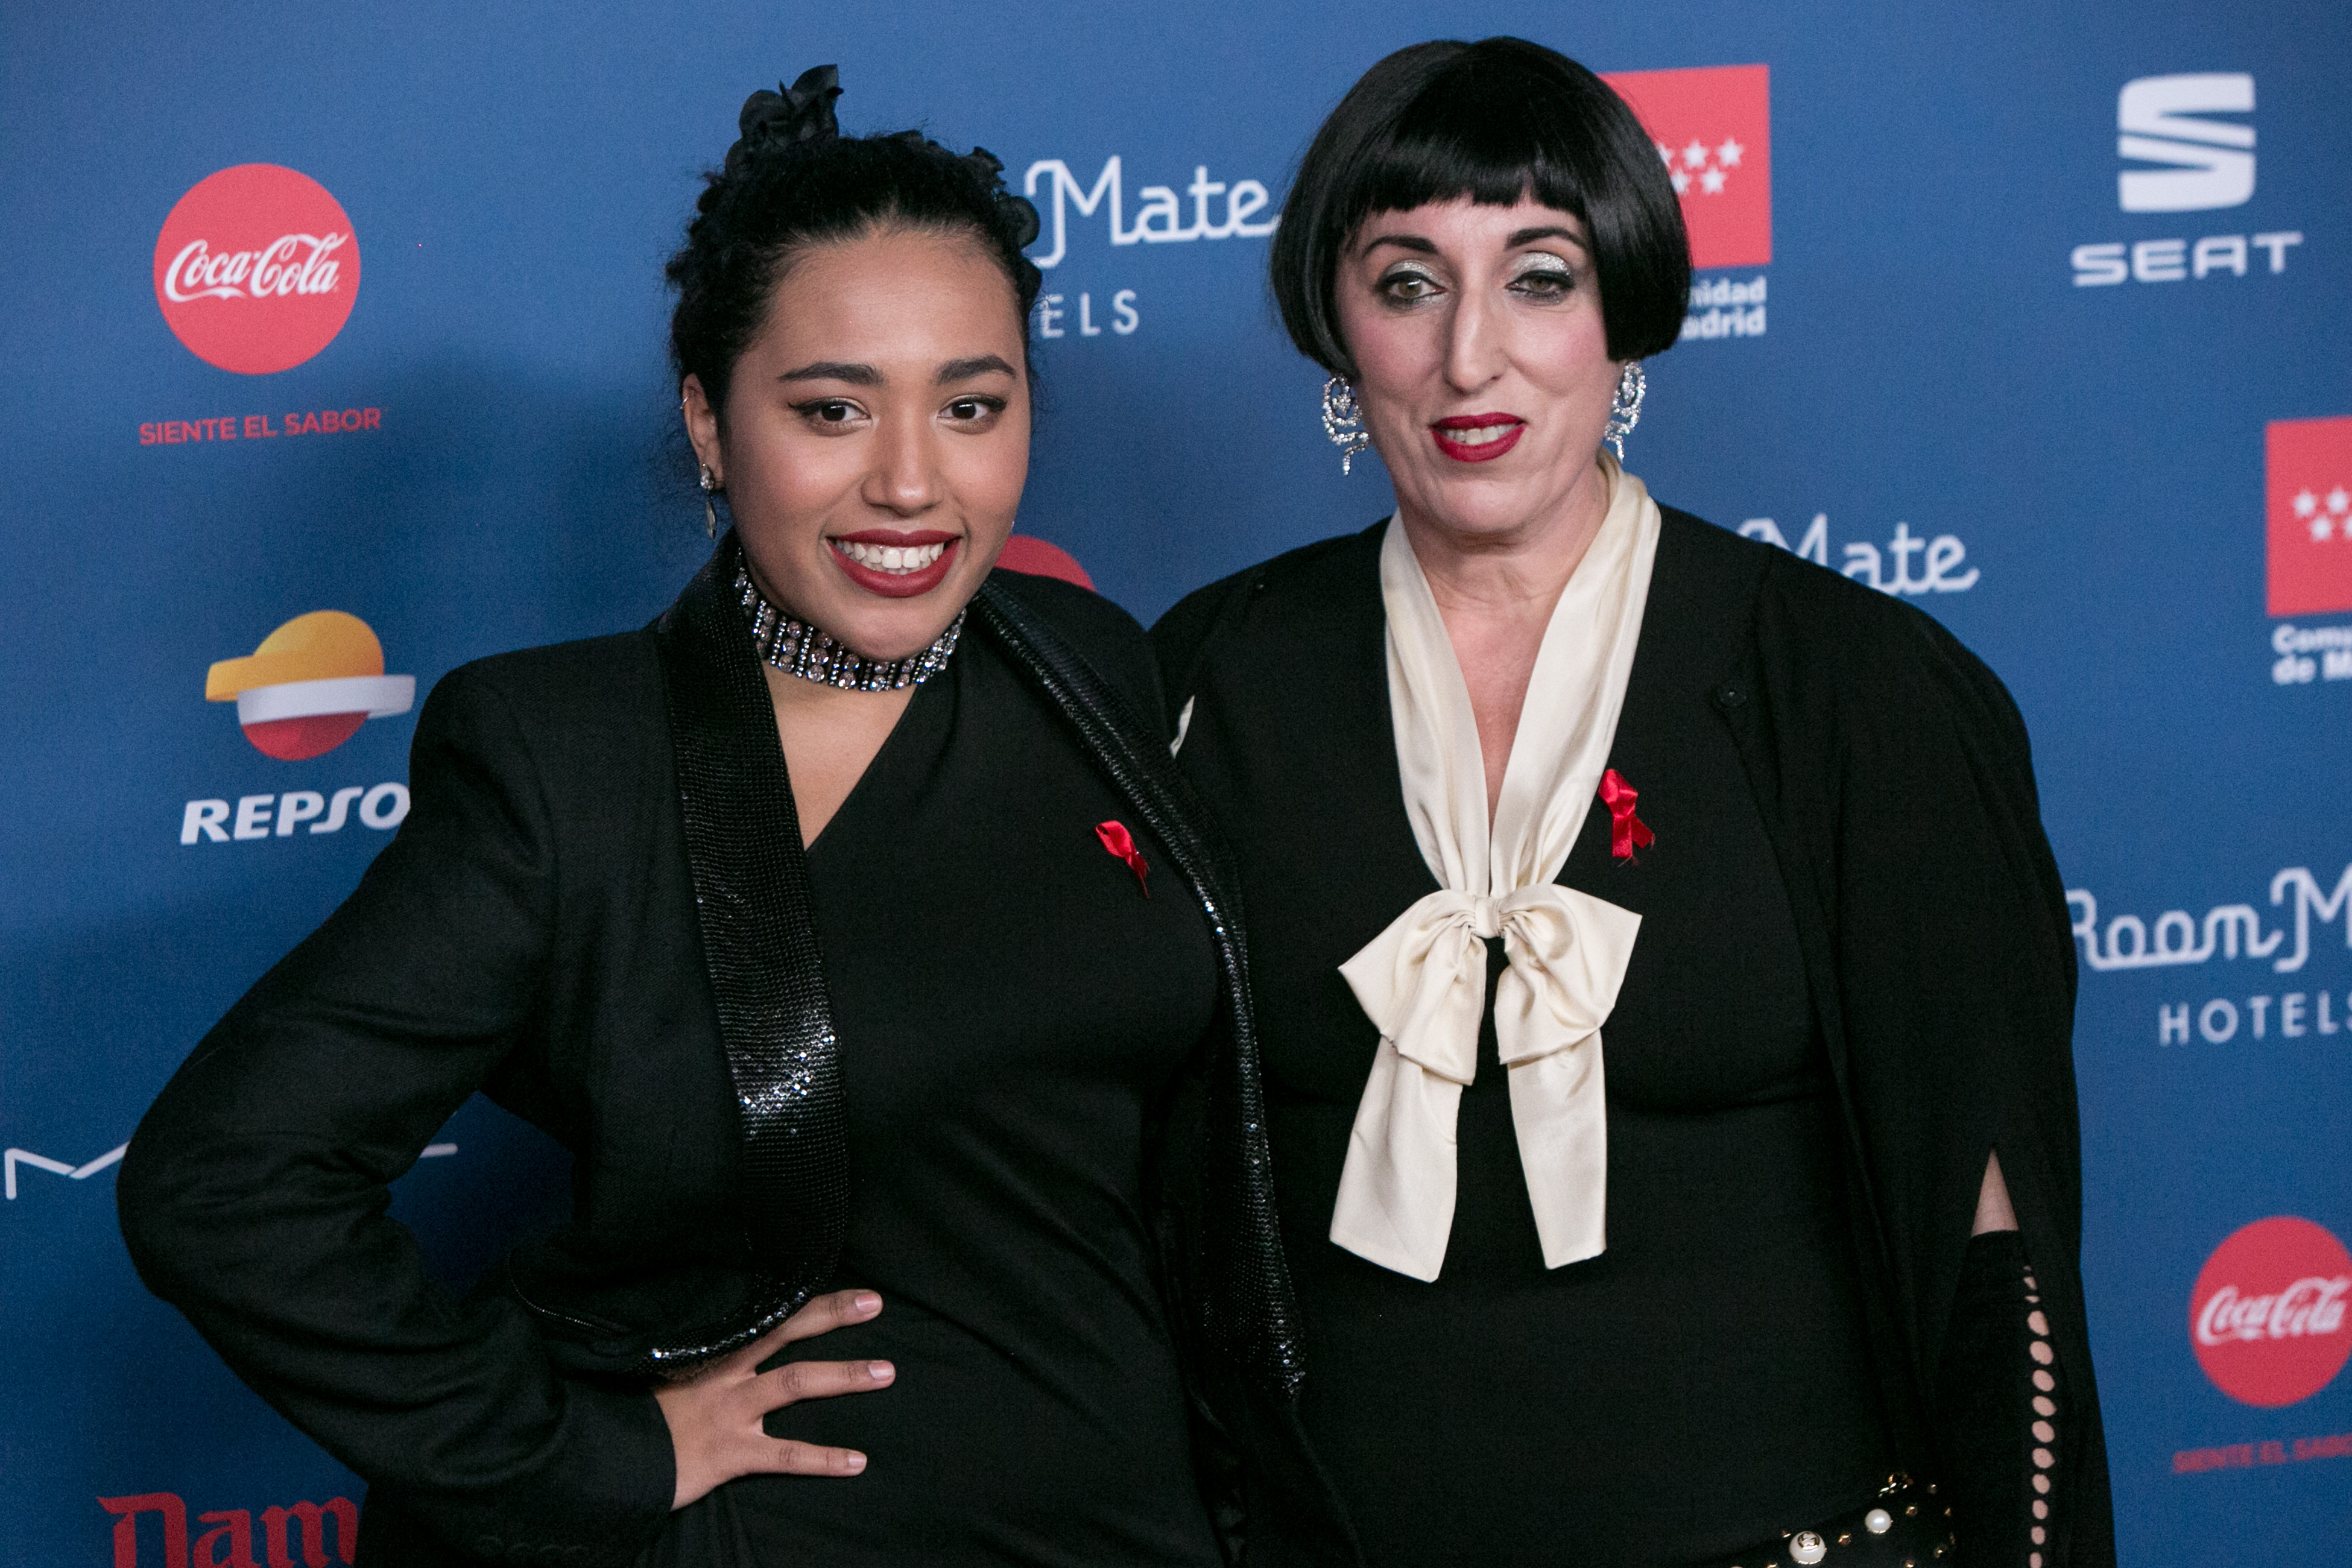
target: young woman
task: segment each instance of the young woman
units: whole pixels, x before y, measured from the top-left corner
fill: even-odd
[[[646,630],[482,660],[442,679],[418,721],[409,817],[346,904],[235,1006],[162,1093],[124,1160],[120,1206],[136,1263],[255,1389],[368,1481],[364,1563],[1215,1564],[1227,1548],[1311,1562],[1342,1538],[1289,1414],[1300,1364],[1266,1173],[1251,1009],[1234,910],[1167,757],[1152,653],[1129,616],[1072,585],[991,572],[1013,525],[1029,455],[1033,209],[1002,189],[995,160],[903,135],[840,137],[831,67],[753,99],[676,258],[672,347],[704,490],[725,498],[735,525],[670,610]],[[433,1287],[383,1195],[455,1107],[478,1089],[551,1133],[575,1155],[573,1219],[462,1302]]]
[[[2114,1555],[2079,1275],[2079,1172],[2070,1047],[2073,957],[2063,891],[2039,824],[2024,726],[1995,677],[1926,616],[1801,561],[1663,508],[1603,450],[1639,414],[1643,358],[1675,342],[1690,276],[1680,211],[1650,136],[1604,83],[1549,48],[1500,38],[1409,47],[1374,66],[1319,130],[1287,200],[1272,257],[1274,288],[1295,343],[1330,374],[1324,415],[1336,441],[1376,449],[1396,487],[1394,518],[1272,561],[1183,601],[1157,627],[1184,765],[1234,842],[1260,992],[1272,1155],[1314,1368],[1301,1396],[1303,1420],[1379,1568],[1506,1563],[1924,1568],[1957,1549],[1969,1568],[2091,1568]]]

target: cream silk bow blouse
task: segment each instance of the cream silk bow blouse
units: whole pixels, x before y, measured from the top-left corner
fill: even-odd
[[[1644,485],[1602,457],[1611,499],[1600,529],[1553,611],[1540,647],[1490,830],[1483,760],[1468,692],[1435,600],[1400,523],[1390,522],[1381,557],[1391,707],[1405,805],[1421,854],[1442,887],[1413,903],[1340,969],[1381,1037],[1351,1133],[1329,1234],[1334,1244],[1423,1281],[1439,1277],[1457,1198],[1455,1132],[1462,1089],[1475,1079],[1486,961],[1484,939],[1501,936],[1507,962],[1494,999],[1499,1056],[1507,1071],[1517,1143],[1547,1268],[1597,1256],[1605,1247],[1607,1131],[1601,1028],[1613,1007],[1637,936],[1639,915],[1556,882],[1600,787],[1626,690],[1663,523]]]

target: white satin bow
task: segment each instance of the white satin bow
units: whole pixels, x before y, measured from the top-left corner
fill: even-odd
[[[1601,1026],[1612,1010],[1638,932],[1640,916],[1571,889],[1546,883],[1496,900],[1441,889],[1418,900],[1340,969],[1383,1039],[1355,1119],[1331,1239],[1371,1261],[1423,1280],[1435,1279],[1443,1262],[1456,1200],[1455,1131],[1461,1091],[1475,1076],[1479,1025],[1485,1010],[1486,938],[1501,935],[1509,964],[1498,979],[1494,1005],[1499,1057],[1508,1072],[1515,1129],[1548,1268],[1597,1255],[1605,1247],[1604,1208],[1575,1198],[1606,1187],[1607,1139]]]
[[[1501,936],[1507,962],[1494,998],[1498,1054],[1507,1071],[1517,1141],[1547,1268],[1594,1257],[1605,1248],[1607,1129],[1601,1027],[1613,1009],[1641,924],[1637,914],[1554,881],[1590,808],[1606,763],[1630,672],[1661,523],[1643,485],[1602,458],[1612,489],[1605,520],[1547,625],[1491,829],[1475,715],[1439,610],[1400,524],[1391,521],[1381,555],[1391,710],[1408,817],[1440,889],[1415,901],[1340,969],[1381,1039],[1354,1121],[1329,1234],[1334,1243],[1399,1273],[1433,1281],[1444,1264],[1456,1199],[1455,1135],[1462,1089],[1475,1079],[1489,938]]]

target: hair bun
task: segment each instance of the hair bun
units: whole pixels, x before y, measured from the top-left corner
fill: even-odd
[[[788,89],[780,84],[780,91],[757,90],[747,99],[739,116],[740,141],[730,151],[728,163],[733,165],[746,148],[768,142],[803,142],[835,139],[839,133],[833,103],[841,94],[837,65],[826,64],[805,70]]]
[[[1024,249],[1035,240],[1042,229],[1041,218],[1034,204],[1005,187],[1002,179],[1004,164],[984,147],[975,146],[962,160],[980,173],[983,185],[988,188],[1012,237],[1014,250]]]
[[[880,227],[972,236],[1011,283],[1025,353],[1028,321],[1044,277],[1024,251],[1040,234],[1036,207],[1003,186],[1003,163],[982,148],[961,154],[930,140],[921,129],[845,136],[835,122],[835,101],[842,92],[835,65],[805,70],[788,89],[753,93],[742,106],[740,137],[727,152],[722,167],[707,174],[683,247],[668,260],[666,274],[679,294],[671,326],[672,356],[680,379],[698,377],[713,409],[723,410],[735,365],[766,322],[784,268],[793,254],[813,246],[857,238]]]
[[[1024,197],[1006,192],[998,192],[996,201],[1007,218],[1014,250],[1024,250],[1037,239],[1042,228],[1040,215],[1034,204]]]

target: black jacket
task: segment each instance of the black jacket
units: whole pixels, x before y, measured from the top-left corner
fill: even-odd
[[[2058,1468],[2066,1489],[2043,1560],[2050,1568],[2100,1568],[2114,1562],[2112,1516],[2079,1268],[2081,1175],[2071,1037],[2076,963],[2062,883],[2042,828],[2025,726],[2000,680],[1928,616],[1801,559],[1666,509],[1634,671],[1635,687],[1663,679],[1698,693],[1733,738],[1790,894],[1810,989],[1847,1135],[1846,1175],[1880,1396],[1901,1462],[1922,1478],[1941,1474],[1936,1379],[1989,1151],[1997,1151],[2049,1311],[2068,1397]],[[1339,844],[1355,821],[1397,817],[1392,797],[1359,811],[1349,804],[1395,781],[1327,776],[1313,746],[1287,754],[1279,739],[1332,721],[1388,731],[1376,527],[1285,554],[1188,597],[1153,628],[1173,711],[1197,700],[1196,722],[1221,726],[1218,748],[1248,775],[1207,788],[1221,802],[1268,789],[1312,796]],[[1248,896],[1255,821],[1226,821]]]
[[[757,1333],[823,1283],[845,1205],[836,1070],[820,972],[812,969],[798,834],[768,693],[727,584],[737,555],[731,534],[668,613],[645,631],[483,659],[439,681],[420,717],[410,766],[414,810],[345,904],[231,1010],[168,1084],[130,1145],[118,1192],[125,1237],[144,1280],[182,1310],[251,1387],[370,1483],[363,1561],[626,1563],[661,1531],[675,1479],[653,1376]],[[1346,1539],[1289,1414],[1302,1364],[1267,1173],[1244,958],[1226,881],[1159,735],[1160,693],[1149,647],[1123,612],[1066,584],[996,573],[975,599],[965,636],[992,637],[1066,718],[1072,736],[1162,841],[1217,940],[1223,982],[1219,1020],[1180,1090],[1154,1165],[1162,1268],[1229,1533],[1257,1561],[1325,1561]],[[385,1215],[386,1187],[477,1089],[554,1137],[573,1154],[573,1218],[462,1301],[428,1281],[414,1237]]]

